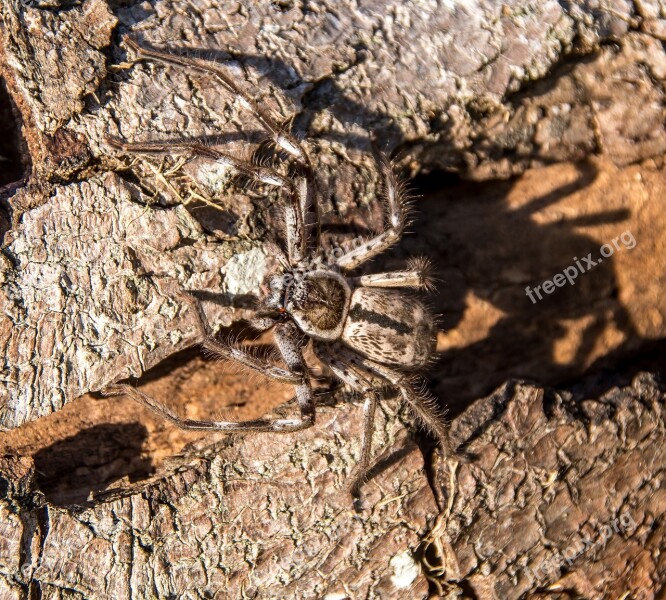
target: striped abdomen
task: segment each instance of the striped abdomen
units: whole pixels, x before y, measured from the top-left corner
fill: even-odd
[[[352,295],[350,308],[342,335],[342,341],[361,354],[369,358],[388,365],[406,368],[417,368],[425,365],[435,350],[435,330],[434,319],[422,303],[401,291],[377,288],[362,288],[355,289]]]

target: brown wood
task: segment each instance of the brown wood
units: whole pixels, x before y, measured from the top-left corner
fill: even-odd
[[[659,551],[663,546],[664,393],[649,375],[642,375],[631,386],[582,402],[525,383],[509,383],[487,399],[479,400],[452,423],[453,438],[466,452],[469,462],[428,454],[426,473],[421,450],[409,439],[392,401],[382,402],[375,444],[386,447],[360,501],[353,503],[344,485],[358,455],[362,420],[360,403],[321,407],[317,427],[288,437],[259,435],[197,444],[143,484],[89,502],[79,509],[44,498],[36,486],[32,459],[6,456],[1,463],[0,582],[3,598],[43,597],[126,598],[178,597],[335,598],[428,598],[428,593],[465,594],[481,598],[539,597],[535,590],[549,588],[567,598],[652,597],[664,584],[665,573]],[[40,468],[57,469],[57,453]]]
[[[4,357],[0,393],[0,528],[0,598],[426,598],[430,595],[487,598],[656,598],[663,594],[663,392],[651,376],[644,375],[616,390],[606,373],[573,396],[510,380],[517,375],[552,384],[574,380],[593,365],[612,367],[647,340],[664,337],[663,213],[656,202],[663,190],[666,8],[655,0],[440,3],[160,2],[136,4],[98,0],[4,0],[0,10],[0,147],[0,275],[0,348]],[[270,388],[195,357],[195,329],[176,292],[187,288],[202,297],[208,318],[221,329],[250,315],[253,292],[273,261],[267,242],[277,221],[271,198],[209,169],[205,162],[122,156],[103,141],[109,135],[132,141],[176,141],[185,135],[248,158],[263,138],[255,122],[210,79],[147,63],[134,63],[120,39],[125,33],[144,43],[229,64],[233,75],[304,137],[318,171],[330,244],[347,240],[338,225],[362,235],[382,222],[370,136],[379,148],[397,151],[406,173],[446,170],[471,181],[426,195],[416,235],[375,266],[393,268],[406,253],[434,255],[443,275],[434,305],[445,316],[439,341],[444,361],[433,368],[432,387],[456,412],[452,433],[468,454],[468,463],[433,452],[391,400],[383,402],[375,448],[384,448],[376,474],[355,504],[343,488],[360,450],[361,407],[341,392],[322,396],[316,427],[297,435],[236,438],[179,434],[125,400],[79,398],[123,378],[144,375],[145,389],[198,417],[225,408],[239,418],[259,416],[290,397],[290,388]],[[639,245],[608,263],[553,304],[525,305],[524,287],[553,276],[573,260],[630,228]],[[517,183],[496,181],[528,171]]]

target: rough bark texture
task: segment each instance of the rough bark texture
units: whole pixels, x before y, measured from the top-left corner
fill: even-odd
[[[472,459],[462,463],[435,453],[426,476],[421,452],[406,436],[392,402],[383,403],[375,443],[387,445],[374,478],[367,484],[361,502],[353,505],[343,486],[356,458],[361,413],[358,403],[322,408],[318,426],[297,436],[230,439],[212,446],[196,446],[141,488],[78,509],[49,503],[36,488],[32,460],[6,457],[0,463],[3,498],[0,504],[0,592],[3,598],[113,598],[396,598],[424,599],[436,592],[446,597],[535,598],[547,587],[561,597],[607,598],[616,597],[658,598],[666,580],[663,555],[664,537],[664,394],[650,376],[642,375],[628,388],[612,390],[602,397],[581,402],[523,383],[509,383],[487,399],[477,401],[452,426],[453,438]]]
[[[7,310],[3,327],[6,367],[11,376],[3,390],[2,414],[5,425],[16,425],[58,409],[67,401],[108,382],[139,375],[149,366],[195,341],[190,318],[178,305],[178,290],[215,290],[223,299],[235,275],[234,296],[238,299],[254,291],[265,275],[265,255],[260,248],[241,243],[222,246],[206,238],[196,220],[182,207],[157,212],[132,201],[129,192],[116,175],[109,173],[66,188],[56,187],[48,203],[31,210],[28,217],[6,236],[11,263],[7,262],[1,298]],[[230,325],[234,309],[221,307],[210,314],[217,324]]]
[[[663,594],[666,577],[663,559],[664,523],[664,395],[650,375],[637,375],[631,387],[611,390],[599,399],[574,398],[522,384],[509,383],[488,399],[475,402],[453,425],[454,439],[461,441],[475,458],[472,464],[452,466],[449,461],[436,461],[435,489],[443,511],[440,533],[443,581],[453,582],[451,592],[463,584],[475,597],[509,599],[542,597],[538,589],[555,593],[555,597],[612,598],[617,597],[656,598]]]
[[[9,185],[3,194],[15,227],[5,236],[1,336],[6,375],[1,407],[0,424],[7,429],[49,413],[86,390],[96,390],[122,375],[136,374],[193,341],[178,300],[163,292],[162,280],[222,298],[228,308],[211,310],[211,318],[222,326],[243,315],[230,309],[234,299],[252,289],[264,268],[261,247],[270,218],[252,206],[263,204],[239,193],[220,195],[220,176],[196,162],[174,171],[146,160],[111,177],[107,171],[123,167],[102,141],[106,134],[132,140],[215,139],[237,152],[257,125],[210,80],[162,67],[122,64],[125,54],[117,44],[121,33],[130,33],[146,42],[224,61],[269,105],[286,116],[295,114],[295,130],[307,136],[330,200],[324,209],[333,209],[347,221],[363,222],[363,210],[377,205],[374,168],[368,152],[369,131],[377,131],[379,145],[405,150],[413,168],[449,168],[475,178],[510,175],[530,165],[602,152],[620,163],[660,154],[666,148],[662,115],[665,56],[659,37],[664,23],[661,4],[642,2],[571,2],[446,4],[366,3],[357,7],[263,3],[203,3],[186,12],[170,1],[126,6],[90,0],[80,3],[9,1],[2,4],[2,75],[22,120],[32,172],[25,186]],[[193,187],[220,200],[215,220],[198,211],[204,230],[192,223],[185,226],[204,247],[215,237],[220,243],[210,247],[210,264],[191,267],[185,251],[155,271],[146,255],[161,251],[165,221],[186,219],[146,209],[145,227],[134,235],[122,209],[106,211],[108,204],[149,201],[148,188],[164,203],[192,199]],[[121,301],[116,293],[87,287],[88,276],[96,274],[127,293]],[[61,233],[62,210],[68,215],[89,206],[101,211],[99,219],[82,215]],[[102,257],[97,245],[76,245],[75,240],[96,236],[99,228],[109,232]],[[57,274],[59,255],[67,255],[79,269]],[[240,253],[238,243],[249,253],[221,277],[220,269]],[[169,232],[171,248],[191,243],[186,234]],[[165,325],[180,314],[179,335]],[[37,227],[54,234],[28,238]],[[99,340],[110,340],[111,351],[100,350]],[[139,188],[130,174],[146,177]]]
[[[515,375],[553,383],[577,377],[591,366],[611,364],[646,340],[666,337],[664,210],[650,200],[666,193],[663,177],[666,6],[659,1],[291,2],[5,0],[0,7],[0,227],[5,239],[0,256],[0,429],[0,512],[0,598],[328,598],[524,597],[657,598],[664,594],[664,394],[649,375],[595,399],[591,389],[608,389],[608,377],[572,396],[511,382],[463,412],[464,406]],[[379,147],[402,152],[400,163],[409,173],[445,169],[473,181],[425,197],[416,236],[372,268],[401,266],[404,253],[434,255],[444,272],[435,308],[444,315],[438,342],[444,359],[433,371],[432,388],[460,414],[452,431],[470,459],[463,463],[416,446],[391,400],[383,404],[375,446],[386,446],[378,470],[355,505],[343,488],[359,453],[361,411],[357,403],[320,407],[317,427],[297,435],[241,438],[188,437],[154,421],[127,400],[73,399],[119,379],[138,375],[196,342],[191,318],[177,295],[183,288],[197,293],[215,327],[229,326],[247,316],[255,290],[273,262],[265,244],[275,226],[275,197],[243,187],[203,161],[122,157],[103,142],[108,134],[132,141],[202,140],[243,156],[264,153],[256,123],[209,78],[155,65],[133,64],[120,39],[126,32],[144,43],[226,63],[236,77],[304,137],[317,167],[330,243],[344,243],[339,224],[360,235],[381,224],[376,169],[370,153],[372,131]],[[143,382],[193,418],[205,418],[224,405],[238,417],[253,418],[291,396],[291,389],[261,387],[199,359],[180,358]],[[628,230],[638,242],[552,296],[532,306],[524,292]],[[518,181],[476,184],[537,168]]]
[[[33,487],[34,472],[28,460],[6,459],[1,468],[7,485],[1,522],[0,592],[19,599],[31,588],[49,598],[69,593],[70,597],[107,598],[189,597],[194,598],[300,598],[362,596],[389,598],[405,593],[425,597],[428,585],[413,554],[438,510],[431,490],[424,487],[423,458],[417,447],[408,438],[391,402],[379,417],[376,443],[390,448],[382,470],[356,509],[344,485],[356,461],[362,418],[359,404],[320,410],[319,425],[300,436],[268,437],[259,435],[190,449],[190,456],[176,461],[163,476],[138,491],[79,510],[49,504]]]

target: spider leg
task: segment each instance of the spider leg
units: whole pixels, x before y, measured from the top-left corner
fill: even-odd
[[[274,330],[275,342],[289,370],[300,377],[300,381],[295,387],[297,401],[299,405],[302,425],[300,429],[312,426],[315,421],[315,409],[308,369],[304,359],[302,351],[306,341],[294,323],[288,322],[277,326]]]
[[[126,35],[123,40],[135,53],[138,57],[213,75],[255,118],[270,135],[276,146],[285,152],[295,160],[305,175],[305,188],[301,194],[303,209],[303,227],[312,232],[310,243],[319,248],[320,228],[320,221],[314,170],[309,155],[301,143],[281,126],[273,116],[259,107],[253,98],[237,85],[234,80],[223,67],[209,61],[179,55],[143,47]],[[313,215],[313,223],[308,223],[307,216],[311,211]]]
[[[445,413],[438,405],[435,399],[425,389],[425,383],[420,384],[421,389],[416,391],[414,378],[394,369],[368,359],[363,359],[363,364],[371,371],[383,377],[399,390],[402,397],[418,420],[438,441],[443,451],[449,456],[455,455],[450,443],[448,428],[445,421]]]
[[[181,293],[180,297],[192,308],[196,317],[196,324],[198,328],[202,348],[214,356],[235,361],[268,377],[283,383],[300,384],[301,377],[290,370],[281,368],[258,358],[236,347],[216,339],[211,332],[211,329],[200,303],[191,295],[186,293]]]
[[[379,164],[384,180],[384,197],[386,205],[388,225],[384,232],[364,242],[352,250],[344,254],[336,260],[336,265],[345,270],[351,270],[380,254],[386,250],[400,239],[407,224],[407,205],[403,195],[403,191],[399,182],[388,161],[381,159]]]
[[[186,430],[204,430],[234,432],[266,432],[287,433],[300,430],[313,425],[304,419],[258,419],[238,422],[197,420],[181,417],[168,408],[140,390],[128,384],[113,384],[101,390],[104,396],[127,396],[136,402],[144,406],[180,428]]]
[[[286,226],[286,240],[288,256],[291,264],[295,265],[304,258],[306,247],[305,233],[303,229],[301,190],[296,187],[292,181],[270,167],[258,166],[234,157],[228,154],[197,143],[190,143],[166,144],[159,142],[127,143],[115,138],[107,137],[107,143],[124,152],[149,154],[182,153],[187,153],[207,159],[222,165],[227,166],[257,182],[280,188],[288,194],[290,201],[286,208],[285,220]]]
[[[400,271],[364,275],[350,279],[353,285],[365,287],[396,288],[411,288],[425,290],[431,290],[433,286],[433,282],[430,272],[430,263],[428,259],[420,258],[410,260],[407,269]]]
[[[430,433],[436,437],[441,447],[449,457],[455,455],[450,444],[448,429],[444,419],[445,413],[437,404],[433,397],[423,390],[414,390],[414,377],[405,373],[357,354],[350,349],[344,347],[340,347],[335,349],[337,357],[357,369],[361,369],[370,376],[374,375],[385,381],[391,386],[397,389],[402,397],[418,420]]]
[[[315,354],[329,367],[337,377],[352,389],[365,395],[364,410],[364,427],[359,460],[351,476],[348,488],[352,495],[358,495],[361,486],[367,478],[370,462],[376,409],[378,398],[376,388],[360,369],[356,369],[348,363],[338,358],[334,349],[329,345],[319,345],[315,347]]]
[[[232,432],[265,432],[286,433],[298,431],[314,425],[315,412],[309,379],[300,347],[294,339],[290,324],[276,327],[276,336],[277,344],[288,366],[292,370],[292,377],[296,379],[296,398],[301,412],[297,418],[257,419],[238,422],[197,420],[180,417],[170,409],[143,392],[127,384],[114,384],[106,387],[101,393],[108,396],[126,395],[182,429],[191,430],[208,430]]]

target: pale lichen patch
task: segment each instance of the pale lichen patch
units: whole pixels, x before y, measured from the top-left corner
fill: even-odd
[[[238,295],[255,294],[265,277],[267,272],[266,255],[261,248],[255,247],[248,251],[239,253],[233,256],[225,266],[223,271],[225,276],[224,287],[227,292],[234,295]]]
[[[392,583],[399,589],[408,589],[420,574],[420,567],[409,550],[405,551],[392,557],[389,563],[393,571],[391,578]]]

